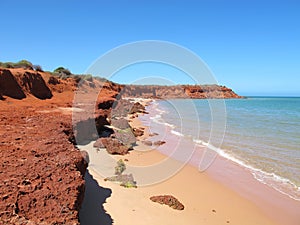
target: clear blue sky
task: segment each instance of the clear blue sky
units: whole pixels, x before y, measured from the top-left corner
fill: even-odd
[[[161,40],[173,42],[183,46],[198,54],[206,63],[210,67],[219,83],[230,87],[240,94],[245,95],[287,95],[300,96],[300,2],[287,0],[278,1],[250,0],[226,0],[186,1],[170,0],[152,1],[138,0],[127,1],[51,0],[29,0],[25,1],[7,0],[1,0],[1,21],[0,61],[17,61],[23,59],[27,59],[35,64],[39,64],[46,70],[52,70],[59,66],[67,67],[74,73],[83,73],[93,61],[111,49],[129,42],[144,40]],[[177,81],[184,83],[190,82],[183,77]],[[124,78],[116,81],[123,82]]]

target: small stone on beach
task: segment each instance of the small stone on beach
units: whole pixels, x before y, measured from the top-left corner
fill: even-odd
[[[150,200],[158,203],[167,205],[172,208],[178,210],[182,210],[184,209],[184,205],[180,202],[179,201],[178,199],[171,195],[161,195],[159,196],[154,196],[150,197]]]
[[[150,141],[149,141],[145,140],[147,141],[142,141],[143,144],[148,146],[152,146],[152,142]]]

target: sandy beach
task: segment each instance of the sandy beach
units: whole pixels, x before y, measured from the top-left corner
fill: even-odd
[[[98,151],[93,147],[93,143],[78,147],[87,151],[90,157],[90,161],[88,169],[87,192],[82,208],[80,220],[82,224],[99,224],[99,219],[104,224],[114,224],[118,225],[141,224],[145,225],[160,224],[206,224],[210,225],[231,224],[243,225],[264,224],[281,224],[265,213],[255,204],[216,180],[211,178],[207,173],[201,173],[194,167],[188,164],[184,165],[176,174],[168,177],[162,181],[158,182],[153,182],[155,177],[164,172],[155,170],[151,174],[141,172],[139,175],[139,168],[145,168],[150,167],[166,160],[172,165],[183,165],[157,151],[153,148],[141,142],[149,137],[149,132],[138,118],[134,118],[131,121],[131,127],[145,127],[145,133],[139,140],[136,147],[129,154],[124,156],[108,155],[105,150]],[[132,173],[137,182],[138,188],[125,188],[116,183],[108,181],[103,181],[105,177],[114,175],[114,167],[119,159],[124,159],[127,167],[126,173]],[[172,195],[178,199],[185,207],[183,211],[175,210],[167,206],[152,202],[150,197],[156,195]],[[97,200],[96,189],[100,186],[102,191],[100,195],[101,201]],[[99,216],[94,217],[98,212]]]

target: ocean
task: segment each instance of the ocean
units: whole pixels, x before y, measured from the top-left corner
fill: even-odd
[[[148,115],[150,130],[160,127],[159,130],[164,130],[193,145],[205,147],[217,155],[235,163],[247,170],[252,174],[255,179],[300,202],[300,98],[276,97],[249,97],[244,99],[210,100],[203,99],[191,100],[182,99],[170,100],[155,100],[148,108],[150,114]],[[205,170],[213,160],[207,160],[201,165],[195,165],[201,169]],[[179,151],[185,151],[183,148]]]

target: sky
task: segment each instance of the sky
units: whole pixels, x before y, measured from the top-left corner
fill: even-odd
[[[157,40],[174,43],[187,49],[199,56],[212,72],[217,82],[221,85],[226,85],[241,95],[300,96],[300,2],[296,0],[269,1],[265,0],[187,0],[183,1],[175,0],[153,0],[149,1],[141,0],[109,0],[42,0],[29,0],[25,1],[9,0],[1,0],[1,9],[0,62],[17,61],[25,59],[42,66],[44,70],[52,71],[59,66],[65,67],[77,74],[85,73],[89,67],[101,56],[118,46],[133,42],[147,40]],[[193,83],[186,75],[173,68],[166,66],[154,66],[144,65],[134,65],[119,72],[112,80],[120,83],[133,82],[140,76],[162,76],[175,83]]]

